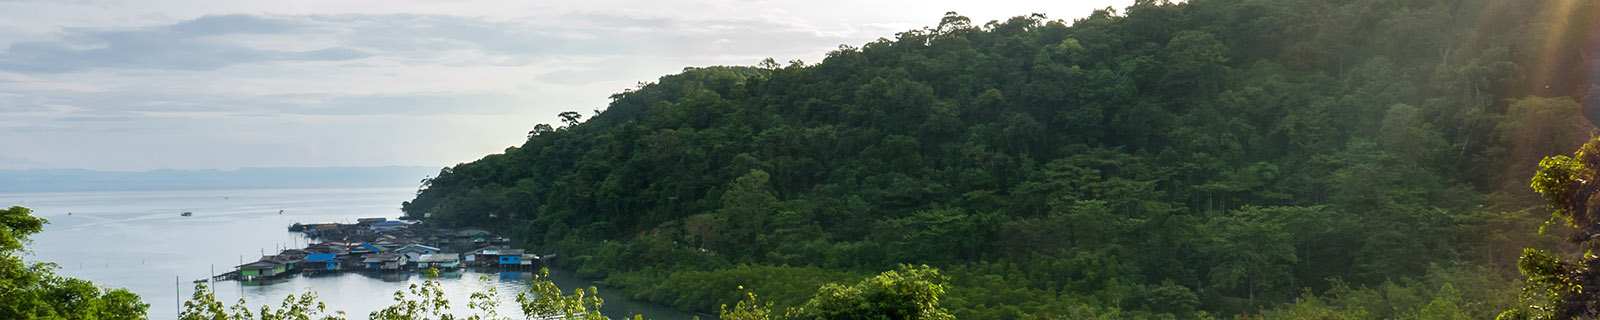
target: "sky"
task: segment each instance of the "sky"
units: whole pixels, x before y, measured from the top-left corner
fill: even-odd
[[[1133,0],[1004,1],[778,1],[774,0],[592,1],[465,0],[461,1],[367,0],[259,1],[178,0],[0,0],[0,169],[82,169],[124,171],[163,169],[234,169],[242,167],[449,166],[520,145],[535,124],[556,122],[558,112],[604,109],[610,95],[692,66],[753,65],[766,58],[815,62],[842,44],[856,46],[903,31],[936,25],[945,12],[955,11],[979,23],[1033,13],[1071,21],[1102,7],[1125,8]]]

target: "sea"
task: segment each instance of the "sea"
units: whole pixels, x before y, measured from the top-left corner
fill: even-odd
[[[150,319],[176,319],[182,303],[192,296],[197,281],[286,248],[303,248],[309,240],[287,228],[294,223],[338,222],[352,223],[361,217],[398,218],[400,203],[414,197],[415,188],[348,188],[344,189],[242,189],[0,193],[0,206],[28,206],[36,216],[49,220],[43,231],[32,236],[25,259],[30,262],[48,262],[58,264],[57,275],[86,279],[104,287],[127,288],[149,303]],[[211,284],[218,300],[230,305],[241,299],[254,311],[267,304],[276,309],[287,296],[314,291],[330,310],[343,310],[349,319],[365,319],[370,312],[394,305],[394,293],[429,278],[415,274],[366,274],[351,272],[331,275],[307,276],[302,274],[278,281],[254,282],[220,281]],[[466,314],[470,294],[495,289],[500,302],[497,313],[515,319],[524,318],[514,298],[528,289],[531,272],[487,272],[463,271],[436,278],[456,314]],[[716,317],[692,314],[656,304],[627,298],[615,289],[580,279],[565,270],[552,269],[550,279],[566,292],[596,286],[605,302],[601,312],[614,319],[630,319],[637,314],[649,319],[673,320]]]

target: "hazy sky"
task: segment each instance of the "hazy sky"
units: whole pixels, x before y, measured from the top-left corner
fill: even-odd
[[[1031,1],[535,1],[375,1],[59,0],[0,0],[0,169],[55,168],[126,170],[309,166],[452,165],[518,145],[536,123],[556,123],[555,114],[571,109],[588,115],[606,105],[608,95],[693,65],[753,65],[762,59],[819,61],[823,54],[843,43],[855,46],[905,30],[936,24],[945,11],[958,11],[976,24],[1040,11],[1053,19],[1077,19],[1100,7],[1126,8],[1133,0]]]

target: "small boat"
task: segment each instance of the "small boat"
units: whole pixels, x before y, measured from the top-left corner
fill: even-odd
[[[192,216],[192,212],[186,211],[182,213],[181,216],[187,217]]]

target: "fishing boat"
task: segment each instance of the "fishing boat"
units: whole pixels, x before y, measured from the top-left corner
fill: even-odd
[[[186,211],[182,213],[181,216],[187,217],[192,216],[192,212]]]

